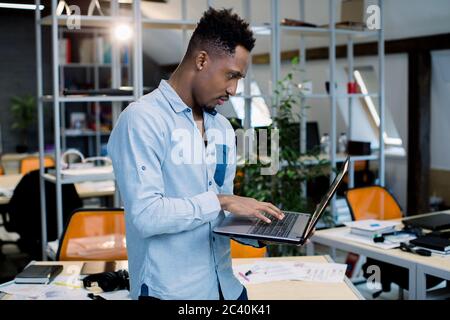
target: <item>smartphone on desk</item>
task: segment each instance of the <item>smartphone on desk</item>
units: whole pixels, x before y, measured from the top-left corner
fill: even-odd
[[[80,276],[84,276],[105,272],[112,272],[116,271],[116,265],[117,265],[115,261],[91,261],[87,262],[84,262],[83,266],[80,273]]]

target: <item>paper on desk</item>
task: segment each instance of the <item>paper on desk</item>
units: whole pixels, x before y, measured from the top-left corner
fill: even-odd
[[[383,249],[391,249],[396,248],[400,246],[400,242],[404,242],[416,238],[415,236],[411,235],[401,236],[401,239],[397,235],[397,240],[394,241],[394,237],[391,237],[393,241],[389,241],[382,242],[376,243],[370,238],[353,234],[352,235],[348,229],[344,229],[342,230],[338,230],[332,234],[335,236],[360,243]]]
[[[21,284],[11,283],[11,284],[0,287],[0,291],[13,295],[13,298],[23,300],[21,299],[42,300],[90,300],[87,296],[88,292],[83,288],[75,286],[67,286],[60,283],[54,283],[46,285],[30,284]]]
[[[274,281],[291,280],[296,280],[322,282],[340,282],[344,279],[346,268],[346,264],[326,263],[317,263],[286,261],[280,261],[268,262],[264,261],[253,264],[237,265],[233,267],[234,274],[242,284],[254,284]],[[251,273],[247,272],[251,269]]]
[[[63,286],[53,285],[48,285],[48,287],[44,294],[38,297],[39,300],[91,300],[87,295],[88,291],[82,288],[72,288]]]
[[[0,188],[0,196],[5,196],[3,197],[11,198],[13,194],[14,189]]]
[[[233,271],[238,279],[244,284],[252,284],[268,282],[274,281],[289,280],[296,279],[302,276],[306,276],[306,272],[301,273],[302,270],[296,270],[291,262],[257,262],[259,263],[251,264],[239,265],[233,266]],[[251,270],[251,274],[247,274],[249,270]]]
[[[298,263],[294,266],[297,268],[302,269],[302,273],[306,271],[306,276],[302,277],[302,281],[323,282],[342,282],[345,276],[345,273],[347,268],[347,264],[327,263]]]
[[[0,291],[8,294],[15,295],[28,298],[31,299],[37,299],[44,294],[47,289],[47,285],[37,284],[17,284],[13,282],[10,282],[10,283],[0,286]]]
[[[116,291],[108,292],[104,292],[97,294],[107,300],[131,300],[131,298],[128,290],[118,290]]]
[[[87,296],[87,291],[82,286],[82,281],[78,280],[79,266],[75,266],[78,268],[78,272],[73,275],[59,275],[49,284],[17,284],[12,281],[0,286],[0,290],[13,296],[8,298],[23,300],[21,299],[42,300],[90,300]],[[70,274],[70,265],[68,271]],[[73,270],[75,273],[76,269]]]

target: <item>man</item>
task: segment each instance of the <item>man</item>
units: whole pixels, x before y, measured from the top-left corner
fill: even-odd
[[[213,233],[214,227],[229,213],[242,216],[253,216],[271,222],[263,213],[274,219],[283,219],[283,213],[272,204],[233,195],[233,183],[236,166],[236,155],[234,133],[228,120],[216,112],[215,107],[222,104],[236,93],[238,80],[245,76],[250,56],[255,41],[247,23],[229,10],[209,10],[205,12],[193,34],[183,60],[168,81],[162,80],[158,88],[127,107],[121,114],[108,142],[108,152],[112,159],[116,178],[125,209],[131,295],[133,299],[148,297],[159,299],[247,299],[246,290],[233,275],[230,254],[230,239]],[[254,246],[261,246],[254,240],[239,240]]]

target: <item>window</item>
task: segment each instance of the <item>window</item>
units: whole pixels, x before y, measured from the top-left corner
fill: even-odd
[[[251,81],[251,95],[258,97],[253,97],[250,110],[251,116],[251,127],[264,127],[269,126],[272,122],[270,110],[261,94],[261,91],[256,81]],[[242,78],[238,83],[237,91],[235,97],[230,97],[230,101],[237,116],[244,124],[245,116],[245,100],[243,96],[244,92],[244,81]]]
[[[362,94],[376,93],[378,88],[378,80],[372,66],[367,67],[359,67],[354,69],[354,77],[360,89]],[[390,110],[387,106],[385,109],[385,131],[383,134],[384,141],[386,145],[398,146],[402,146],[402,140],[399,135],[391,114]],[[363,106],[366,108],[368,116],[371,122],[379,129],[380,124],[379,105],[379,101],[378,97],[366,96],[361,98]]]

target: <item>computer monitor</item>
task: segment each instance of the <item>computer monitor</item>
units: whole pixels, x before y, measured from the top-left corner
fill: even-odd
[[[313,151],[316,148],[320,147],[320,139],[319,134],[318,123],[314,121],[306,122],[306,151],[309,152]],[[299,152],[300,144],[300,128],[299,123],[291,123],[289,129],[294,131],[294,138],[289,142],[290,146],[294,148]]]
[[[311,151],[317,147],[320,147],[320,139],[319,134],[318,123],[316,122],[307,122],[306,134],[307,136],[306,147],[307,151]]]

